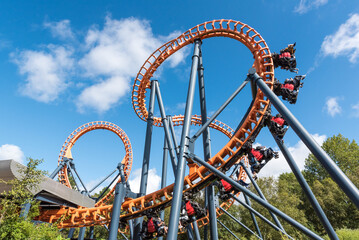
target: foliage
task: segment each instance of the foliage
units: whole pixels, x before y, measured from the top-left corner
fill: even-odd
[[[351,143],[349,139],[343,137],[340,133],[339,135],[329,138],[324,142],[322,147],[325,151],[331,158],[339,167],[349,178],[356,176],[356,180],[358,180],[357,175],[359,168],[359,146],[354,139]],[[313,154],[309,154],[308,158],[306,160],[305,165],[305,169],[304,173],[309,182],[317,180],[321,181],[330,176],[326,171],[320,164]],[[358,186],[358,181],[356,185]],[[354,181],[354,179],[351,180]]]
[[[8,181],[0,180],[0,182],[11,186],[11,190],[1,193],[1,197],[0,202],[1,206],[0,211],[0,239],[62,239],[57,230],[56,226],[51,226],[48,224],[35,224],[30,221],[39,214],[39,204],[33,197],[29,190],[36,189],[43,178],[44,172],[37,169],[37,167],[43,160],[28,158],[27,168],[20,166],[19,170],[21,177]],[[31,207],[27,217],[20,217],[21,208],[26,203],[31,204]]]
[[[311,153],[306,160],[304,174],[308,181],[318,201],[335,229],[346,228],[354,229],[359,227],[359,211],[334,181],[330,178],[328,174],[320,164],[320,163]],[[323,148],[340,168],[357,187],[359,186],[359,178],[358,174],[359,170],[359,145],[354,140],[350,142],[351,141],[340,134],[329,138],[323,143]],[[324,230],[321,224],[310,205],[308,200],[306,200],[305,209],[307,217],[316,231],[324,233]]]
[[[359,239],[359,229],[351,230],[353,229],[341,229],[337,231],[336,232],[340,240],[355,240]],[[330,240],[330,239],[327,235],[323,237],[326,240]]]

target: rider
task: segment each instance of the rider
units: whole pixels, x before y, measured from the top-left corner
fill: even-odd
[[[251,166],[251,170],[254,177],[256,180],[256,176],[263,167],[274,157],[274,158],[278,158],[279,157],[278,152],[274,152],[272,148],[267,148],[263,146],[257,146],[256,148],[252,148],[250,152],[248,154],[249,163]]]
[[[197,202],[191,200],[190,194],[186,193],[184,195],[184,203],[183,207],[186,211],[187,214],[189,218],[190,219],[194,217],[195,217],[198,219],[203,217],[207,215],[207,213],[205,209],[200,206]]]
[[[162,236],[166,234],[168,229],[163,220],[156,215],[154,214],[150,214],[148,215],[147,216],[148,221],[143,221],[142,226],[142,238],[145,239],[150,239],[154,238],[154,233],[155,235],[155,232],[157,237]]]
[[[293,78],[286,79],[282,85],[276,78],[274,84],[273,91],[276,95],[281,96],[283,100],[288,100],[290,104],[292,104],[296,103],[299,90],[303,85],[301,81],[305,79],[306,75],[298,75]]]
[[[233,186],[229,183],[223,179],[222,179],[216,184],[219,190],[219,194],[220,198],[224,201],[228,199],[230,197],[229,194],[233,191],[234,191],[233,193],[234,195],[238,193],[239,191],[233,188]],[[244,181],[241,179],[238,180],[234,179],[232,176],[230,177],[241,185],[247,188],[249,188],[249,184]],[[236,172],[237,179],[240,177],[238,176],[240,171],[239,168],[238,169]]]
[[[295,53],[296,49],[294,48],[296,44],[295,42],[294,44],[290,44],[284,49],[280,50],[280,54],[274,53],[272,55],[274,66],[276,69],[279,65],[281,68],[282,69],[289,70],[289,71],[297,73],[298,71],[298,69],[296,67],[296,62]]]
[[[297,75],[299,76],[295,76],[294,79],[290,78],[291,79],[286,79],[284,83],[281,87],[282,93],[281,93],[283,100],[287,100],[292,104],[296,103],[299,90],[303,85],[303,84],[301,81],[305,79],[306,76],[304,75]]]
[[[276,136],[277,136],[281,139],[283,138],[285,134],[289,127],[288,128],[288,123],[284,120],[281,114],[277,114],[275,117],[271,115],[270,115],[265,119],[264,124],[266,126],[268,126],[269,130]]]

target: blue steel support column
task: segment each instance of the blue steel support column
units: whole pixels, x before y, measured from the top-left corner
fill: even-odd
[[[181,138],[180,146],[180,150],[178,158],[178,162],[173,193],[172,204],[170,215],[167,238],[171,240],[177,238],[179,220],[179,216],[181,207],[183,186],[184,186],[185,167],[186,161],[184,154],[188,149],[190,126],[190,124],[193,106],[193,101],[195,88],[196,72],[198,67],[199,47],[200,49],[201,39],[196,39],[194,43],[194,51],[192,59],[192,63],[190,79],[187,96],[186,106],[185,110],[184,121]]]
[[[88,193],[88,189],[87,191],[86,187],[80,177],[76,170],[75,165],[72,161],[70,161],[70,165],[73,170],[75,173],[80,182],[84,189],[85,193]]]
[[[140,195],[143,195],[142,196],[146,194],[148,175],[149,164],[151,147],[152,137],[152,133],[154,118],[153,114],[154,112],[155,97],[156,95],[155,85],[152,81],[151,84],[151,89],[149,105],[148,112],[147,124],[146,135],[144,150],[143,161],[141,177],[140,190]],[[134,239],[139,240],[141,236],[140,235],[141,230],[142,218],[136,218],[134,224],[134,231],[135,235]]]
[[[94,238],[94,226],[91,226],[90,229],[89,234],[89,238],[92,239]]]
[[[251,68],[248,75],[258,86],[268,98],[278,111],[282,115],[298,136],[323,166],[332,178],[358,208],[359,208],[359,190],[341,170],[322,148],[319,146],[307,131],[281,101],[266,84],[259,76],[254,68]]]
[[[176,162],[177,155],[175,151],[174,147],[171,140],[170,133],[170,129],[168,123],[167,117],[165,111],[160,90],[159,85],[157,80],[151,82],[155,85],[157,100],[159,107],[161,116],[163,120],[163,126],[165,133],[165,140],[167,140],[167,145],[169,148],[169,152],[172,164],[174,174],[175,174],[177,166],[177,160]]]
[[[208,224],[207,224],[203,227],[204,231],[203,229],[204,235],[204,240],[208,240]],[[208,209],[208,201],[207,190],[206,188],[204,192],[205,196],[205,208]]]
[[[218,240],[218,235],[216,210],[214,192],[214,187],[212,184],[207,187],[205,192],[207,200],[207,205],[209,212],[209,216],[210,230],[211,240]],[[207,115],[206,98],[205,94],[204,71],[202,53],[200,49],[199,59],[198,76],[199,95],[200,99],[201,116],[202,126],[207,122]],[[202,136],[203,138],[203,144],[204,160],[207,161],[211,158],[211,142],[209,128],[207,127],[204,131]],[[205,234],[207,236],[207,230]]]
[[[250,214],[254,224],[257,232],[260,237],[263,238],[263,237],[259,228],[258,224],[254,215],[253,212],[250,211]],[[244,194],[243,195],[245,200],[248,205],[251,206],[251,203],[248,197]]]
[[[256,182],[253,178],[251,174],[248,169],[242,161],[241,160],[240,164],[245,171],[251,182],[255,188],[259,196],[265,201],[267,201],[264,195]],[[277,217],[270,211],[269,212],[278,227],[284,231],[284,229]]]
[[[161,188],[162,190],[165,186],[166,187],[167,174],[167,170],[168,154],[168,145],[166,137],[166,135],[164,140],[163,155],[162,171],[161,182]],[[165,212],[163,209],[160,213],[160,217],[164,222]],[[163,238],[164,237],[159,237],[158,240],[162,240]],[[162,197],[162,200],[165,200],[165,197]]]
[[[115,193],[111,218],[109,236],[109,240],[117,240],[118,230],[120,217],[121,207],[122,203],[124,199],[126,190],[125,185],[125,178],[123,169],[123,165],[121,164],[120,168],[121,182],[120,182],[116,184]]]
[[[172,118],[172,116],[167,116],[167,117],[170,127],[172,137],[175,150],[177,155],[179,154],[179,148],[177,143],[176,136],[174,129]]]
[[[188,240],[193,240],[193,231],[191,225],[190,224],[186,226],[187,230],[187,236]]]
[[[129,227],[130,231],[130,239],[133,240],[134,238],[134,231],[133,220],[131,219],[132,220],[128,220]]]
[[[69,163],[68,168],[68,169],[72,176],[75,184],[78,191],[80,191],[80,189],[75,178],[75,175],[74,175],[70,165]],[[70,161],[72,161],[71,158]]]
[[[277,137],[273,135],[274,138],[276,142],[288,163],[292,171],[293,172],[306,195],[311,204],[320,220],[328,235],[332,240],[339,240],[339,239],[334,230],[331,224],[322,209],[315,197],[308,184],[301,173],[295,161],[283,141]]]
[[[68,236],[67,237],[71,239],[72,238],[75,231],[75,228],[71,228],[69,231]]]
[[[295,240],[285,232],[270,221],[254,209],[250,206],[242,201],[243,200],[238,199],[235,195],[231,194],[230,195],[231,197],[246,208],[252,213],[253,213],[263,220],[265,222],[270,225],[270,226],[276,230],[281,232],[289,237],[290,239]]]
[[[197,224],[197,220],[195,216],[192,216],[192,224],[195,236],[195,238],[196,240],[200,240],[201,239],[200,236],[199,229]]]
[[[29,202],[25,202],[27,203],[23,204],[20,214],[20,217],[26,219],[28,215],[29,211],[31,207],[31,203]]]
[[[81,227],[79,231],[78,240],[84,240],[85,235],[86,227]]]
[[[279,216],[293,226],[308,236],[313,239],[323,240],[322,238],[307,228],[279,210],[270,204],[266,201],[254,194],[250,191],[238,183],[234,180],[223,173],[197,156],[193,154],[189,154],[189,156],[185,156],[204,166],[205,167],[215,175],[220,178],[223,179],[233,186],[235,189],[242,192],[257,202],[261,205],[274,213]]]

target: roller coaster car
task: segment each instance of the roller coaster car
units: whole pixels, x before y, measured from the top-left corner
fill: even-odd
[[[167,227],[163,221],[162,220],[162,219],[155,215],[151,216],[150,214],[147,221],[143,221],[142,224],[142,229],[141,233],[142,239],[149,239],[156,238],[162,236],[164,236],[167,232]]]
[[[273,88],[273,92],[278,96],[282,96],[283,101],[284,100],[288,100],[290,104],[294,104],[296,103],[299,90],[299,88],[303,87],[303,83],[301,81],[305,79],[306,75],[298,75],[293,78],[286,79],[282,85],[277,79],[275,79]]]
[[[275,53],[272,54],[273,64],[274,62],[274,66],[276,69],[279,65],[282,69],[288,70],[292,72],[298,73],[298,69],[296,67],[297,64],[296,63],[295,53],[296,49],[294,48],[296,44],[295,42],[294,44],[290,44],[284,49],[280,50],[280,52],[279,54]]]
[[[189,218],[195,217],[198,219],[205,217],[207,214],[206,210],[200,206],[197,202],[187,199],[185,200],[185,204],[183,207],[186,211],[187,214]]]
[[[289,127],[287,122],[282,118],[281,114],[277,114],[275,117],[271,115],[267,116],[264,122],[264,125],[267,126],[271,133],[281,139],[283,138],[285,134]]]
[[[213,183],[218,187],[219,193],[219,198],[223,201],[227,201],[230,197],[230,193],[234,192],[233,193],[235,196],[239,191],[235,189],[234,189],[232,185],[226,181],[222,179],[220,181]],[[247,188],[249,188],[249,184],[244,182],[241,178],[240,180],[234,180],[236,181],[241,185]]]
[[[254,149],[252,148],[251,152],[248,154],[249,162],[250,166],[251,164],[251,170],[254,175],[258,174],[261,169],[274,157],[274,158],[278,158],[279,156],[278,152],[273,151],[273,149],[271,148],[267,148],[263,146],[259,146]]]

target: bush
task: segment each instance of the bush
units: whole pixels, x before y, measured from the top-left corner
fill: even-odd
[[[36,188],[41,181],[44,174],[44,172],[37,169],[37,166],[42,162],[39,160],[28,158],[27,168],[21,168],[20,170],[21,178],[8,181],[0,180],[1,183],[11,185],[11,190],[1,193],[0,204],[0,239],[13,240],[20,240],[24,239],[35,240],[49,240],[56,239],[58,240],[63,239],[55,225],[45,224],[47,223],[36,224],[30,220],[39,214],[39,204],[27,189]],[[20,217],[21,207],[30,202],[31,208],[26,218]]]

